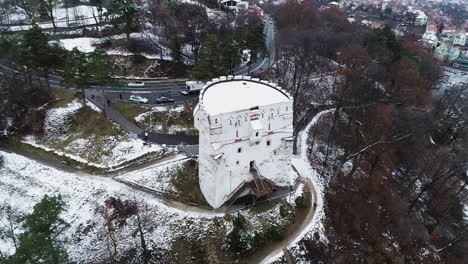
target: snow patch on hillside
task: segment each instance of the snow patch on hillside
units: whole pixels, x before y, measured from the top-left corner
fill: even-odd
[[[89,53],[94,51],[95,49],[94,45],[100,42],[101,40],[100,38],[96,38],[82,37],[83,38],[78,38],[60,39],[59,41],[63,47],[67,50],[71,51],[75,48],[82,52]]]
[[[120,168],[127,162],[138,158],[150,153],[163,151],[163,146],[153,144],[151,145],[144,145],[142,140],[138,139],[130,138],[123,140],[116,137],[109,137],[105,139],[108,143],[108,146],[112,146],[109,154],[103,156],[100,163],[93,162],[86,159],[86,154],[89,148],[93,143],[91,139],[78,139],[71,142],[66,146],[65,151],[58,150],[47,146],[39,142],[36,137],[30,135],[25,137],[22,141],[24,143],[48,152],[51,152],[59,156],[63,156],[87,165],[112,171]],[[71,153],[79,153],[85,156],[85,157],[73,154]]]
[[[36,136],[30,135],[23,138],[22,142],[55,154],[60,156],[64,156],[78,162],[99,168],[114,170],[119,168],[125,163],[151,153],[159,153],[165,150],[174,151],[174,149],[163,148],[160,144],[144,145],[142,140],[130,137],[129,134],[101,136],[92,135],[85,138],[73,138],[70,130],[72,118],[83,106],[82,101],[75,100],[63,107],[57,108],[47,109],[44,127],[44,136],[40,138]],[[98,142],[103,146],[98,150],[100,153],[90,151],[96,147],[96,142]],[[90,102],[86,102],[89,106],[99,114],[100,110]],[[65,145],[57,150],[57,145]]]
[[[149,167],[127,174],[117,177],[119,179],[129,182],[137,184],[156,191],[164,193],[167,192],[177,192],[172,183],[171,182],[171,174],[182,166],[188,159],[186,155],[180,154],[170,159],[160,163],[154,166]]]
[[[137,122],[143,122],[153,114],[153,113],[162,112],[180,113],[185,110],[185,106],[184,105],[180,105],[176,107],[174,107],[156,106],[151,108],[151,111],[150,111],[140,114],[133,119]]]
[[[82,105],[78,100],[74,100],[74,101],[68,104],[64,107],[50,109],[47,111],[44,123],[44,129],[46,137],[52,140],[63,140],[67,137],[65,135],[68,130],[70,126],[69,119],[73,113],[77,112],[82,106]]]
[[[150,195],[116,182],[112,178],[86,175],[80,176],[48,167],[37,162],[15,154],[0,151],[0,155],[4,157],[4,166],[0,170],[0,206],[9,204],[17,211],[26,214],[31,212],[34,205],[45,195],[61,195],[67,205],[66,210],[62,217],[71,225],[59,238],[67,250],[72,262],[87,263],[93,263],[106,254],[105,244],[100,234],[102,226],[102,217],[96,213],[96,207],[103,204],[108,197],[119,197],[124,200],[129,199],[146,203],[148,207],[148,213],[153,222],[155,228],[148,231],[147,236],[152,241],[149,246],[155,246],[168,249],[175,238],[181,236],[186,236],[188,232],[202,232],[209,229],[212,224],[211,218],[219,215],[184,211],[168,207]],[[132,233],[136,228],[134,223],[130,221],[119,234],[119,249],[127,249],[138,245],[138,239],[133,238]],[[5,240],[0,240],[0,251],[14,254],[14,248],[12,242]]]

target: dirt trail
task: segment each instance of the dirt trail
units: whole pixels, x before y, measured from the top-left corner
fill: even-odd
[[[315,213],[315,209],[316,194],[315,189],[311,180],[311,179],[307,178],[304,183],[306,188],[308,205],[306,215],[303,220],[299,227],[292,232],[290,232],[284,240],[274,245],[266,255],[262,257],[261,263],[269,263],[273,261],[283,254],[284,254],[284,251],[287,251],[288,247],[295,243],[298,238],[300,238],[303,232],[312,221]]]

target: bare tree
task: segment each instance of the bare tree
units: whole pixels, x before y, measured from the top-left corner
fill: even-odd
[[[20,227],[25,216],[23,213],[16,211],[9,205],[0,206],[0,214],[4,216],[4,219],[0,220],[0,225],[1,223],[2,228],[0,228],[0,237],[10,239],[16,250],[18,247],[18,240],[17,233]]]

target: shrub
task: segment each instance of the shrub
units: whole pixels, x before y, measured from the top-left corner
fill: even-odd
[[[283,239],[284,239],[285,231],[285,227],[281,225],[272,225],[268,230],[268,237],[275,241],[279,241]]]
[[[303,194],[295,199],[295,203],[297,208],[306,208],[308,207],[306,199],[304,193]]]
[[[130,40],[127,47],[130,52],[137,53],[157,53],[158,51],[157,47],[149,40],[139,39],[130,39]]]
[[[107,49],[111,48],[113,44],[111,39],[109,38],[107,38],[99,42],[93,44],[93,46],[95,46],[97,48],[103,49]]]
[[[145,62],[146,61],[146,57],[140,54],[135,54],[133,57],[133,63],[136,64],[141,64]]]
[[[254,244],[256,241],[252,241],[252,237],[248,233],[246,230],[247,226],[247,222],[245,218],[241,215],[240,215],[234,219],[233,224],[233,229],[226,237],[226,241],[229,246],[229,248],[235,252],[244,253],[248,253],[253,249],[250,243]]]

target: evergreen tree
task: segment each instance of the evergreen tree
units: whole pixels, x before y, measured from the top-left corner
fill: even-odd
[[[240,49],[238,43],[234,40],[230,41],[230,42],[223,45],[224,47],[222,56],[223,62],[223,67],[221,67],[225,69],[225,74],[228,75],[233,75],[235,69],[240,63],[241,58],[241,54]]]
[[[221,75],[225,72],[221,65],[220,61],[222,50],[220,43],[218,39],[215,35],[209,35],[207,39],[203,44],[199,52],[199,55],[197,63],[194,66],[192,73],[194,78],[198,80],[207,80],[217,76]]]
[[[63,58],[65,54],[64,50],[57,45],[50,45],[48,41],[48,36],[38,26],[34,26],[25,33],[16,51],[17,54],[16,61],[20,64],[26,67],[26,72],[29,76],[29,72],[41,71],[46,81],[47,86],[50,88],[49,77],[50,68],[60,66],[64,60]]]
[[[110,59],[105,50],[100,49],[96,49],[96,50],[89,54],[89,62],[88,66],[89,74],[94,76],[94,80],[96,80],[99,85],[101,89],[101,99],[103,114],[106,114],[105,107],[106,109],[106,103],[104,90],[112,81],[112,63]]]
[[[67,255],[64,248],[62,247],[56,237],[66,229],[68,225],[60,216],[65,207],[65,203],[60,196],[55,196],[51,197],[46,195],[40,202],[35,205],[32,213],[25,218],[24,226],[25,232],[19,236],[19,244],[15,254],[10,258],[6,260],[6,263],[16,264],[33,263],[50,263],[52,264],[67,263]]]
[[[180,40],[176,37],[175,37],[171,39],[170,47],[171,53],[172,59],[173,57],[173,62],[177,65],[183,64],[183,60],[182,47]]]
[[[124,24],[124,29],[127,38],[127,42],[131,41],[130,40],[130,33],[135,30],[139,23],[138,18],[138,11],[136,6],[133,0],[112,0],[107,10],[106,15],[110,20],[116,29],[117,28]]]
[[[402,46],[401,42],[389,26],[386,25],[383,29],[378,29],[374,30],[380,42],[386,45],[387,48],[392,51],[393,55],[393,61],[396,61],[400,59],[402,54]]]
[[[85,90],[89,83],[90,79],[90,71],[88,68],[88,60],[86,54],[80,51],[75,47],[71,52],[69,52],[66,59],[63,77],[64,77],[64,82],[67,87],[74,86],[78,87],[82,90],[83,98],[83,105],[86,106],[85,94]]]

